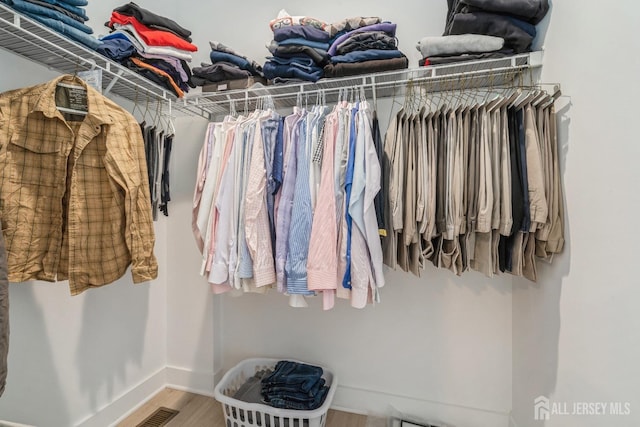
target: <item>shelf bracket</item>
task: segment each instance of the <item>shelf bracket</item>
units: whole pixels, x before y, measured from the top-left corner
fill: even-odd
[[[105,88],[103,93],[105,96],[108,95],[121,76],[125,73],[123,69],[119,69],[117,73],[106,88]]]

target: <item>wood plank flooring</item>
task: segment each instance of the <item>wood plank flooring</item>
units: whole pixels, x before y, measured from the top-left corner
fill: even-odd
[[[170,427],[224,427],[224,417],[221,404],[211,397],[210,397],[167,388],[157,394],[135,412],[118,425],[118,427],[134,427],[143,421],[159,407],[164,407],[179,410],[179,414],[165,426]],[[327,417],[326,427],[366,427],[367,416],[330,410]]]

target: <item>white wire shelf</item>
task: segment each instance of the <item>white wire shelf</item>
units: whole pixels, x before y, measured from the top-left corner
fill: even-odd
[[[417,68],[331,79],[322,79],[315,83],[261,86],[246,89],[223,91],[189,95],[177,102],[184,107],[189,106],[203,109],[213,116],[228,113],[232,103],[237,110],[247,109],[251,110],[262,97],[271,96],[277,109],[295,106],[300,95],[314,95],[322,92],[327,102],[334,102],[338,97],[341,89],[350,88],[363,88],[367,97],[379,98],[402,97],[409,86],[419,87],[425,92],[438,92],[479,88],[494,88],[512,85],[533,85],[538,80],[533,71],[542,66],[542,51],[538,51],[501,58],[470,61],[444,65]]]
[[[409,85],[418,86],[426,92],[437,92],[485,87],[499,87],[511,84],[533,84],[535,80],[531,71],[542,66],[542,52],[534,52],[496,59],[480,60],[331,79],[322,79],[315,83],[264,86],[245,89],[195,94],[188,94],[180,100],[174,94],[121,65],[24,16],[0,3],[0,47],[59,72],[69,74],[92,69],[102,69],[103,93],[107,96],[113,94],[137,103],[151,105],[155,108],[160,103],[170,103],[173,113],[209,118],[229,112],[233,104],[239,110],[244,108],[253,109],[262,97],[270,96],[277,109],[295,106],[299,96],[322,93],[327,102],[334,102],[343,88],[364,88],[366,96],[375,98],[402,97]]]
[[[0,47],[27,59],[64,74],[72,74],[82,71],[96,69],[102,69],[103,94],[109,96],[113,94],[132,101],[136,100],[140,103],[152,103],[175,101],[177,97],[171,92],[148,80],[140,75],[88,48],[83,46],[10,8],[0,2]],[[204,114],[208,117],[207,113],[198,108],[192,109],[190,105],[177,103],[173,108],[181,113],[200,115]]]

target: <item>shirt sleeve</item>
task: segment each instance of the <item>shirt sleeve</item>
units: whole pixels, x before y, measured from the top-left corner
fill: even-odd
[[[126,243],[131,255],[131,271],[134,283],[146,282],[157,278],[158,267],[154,252],[155,238],[151,213],[151,206],[149,186],[143,139],[138,125],[134,120],[130,120],[129,127],[129,136],[133,154],[134,170],[138,175],[136,180],[129,180],[133,185],[127,186],[125,197],[125,235]]]
[[[264,164],[264,150],[260,124],[257,124],[252,153],[248,183],[246,194],[245,217],[245,231],[247,245],[253,262],[255,282],[257,287],[273,284],[276,280],[268,215],[265,196],[266,188],[266,170]]]

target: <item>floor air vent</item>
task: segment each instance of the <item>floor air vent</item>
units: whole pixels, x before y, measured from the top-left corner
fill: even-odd
[[[149,417],[135,427],[159,427],[164,426],[180,412],[180,411],[171,409],[165,407],[161,407],[154,412]]]

